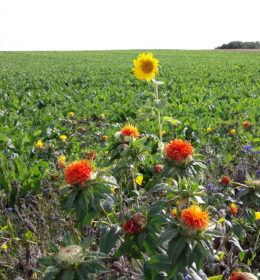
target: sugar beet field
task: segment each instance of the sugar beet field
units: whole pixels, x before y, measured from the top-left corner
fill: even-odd
[[[34,279],[57,280],[117,279],[182,280],[256,280],[260,275],[260,136],[259,131],[260,109],[260,52],[186,51],[160,50],[150,51],[136,50],[130,51],[47,52],[0,52],[0,280],[30,280]]]

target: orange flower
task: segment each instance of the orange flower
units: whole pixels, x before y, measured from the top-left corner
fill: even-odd
[[[104,135],[103,134],[102,139],[104,142],[108,140],[108,136]]]
[[[92,170],[93,170],[90,164],[87,160],[83,160],[81,161],[75,161],[71,163],[65,168],[65,172],[64,175],[67,183],[68,182],[70,184],[82,184],[86,183],[87,180],[90,179]]]
[[[221,183],[225,185],[229,185],[231,182],[230,178],[227,176],[223,176],[221,179]]]
[[[230,280],[257,280],[257,277],[250,273],[242,272],[233,272],[231,276],[227,279]]]
[[[189,227],[196,229],[205,229],[208,225],[209,216],[207,211],[202,211],[200,207],[197,205],[193,205],[188,208],[182,211],[181,217],[185,225],[186,225]]]
[[[244,126],[242,127],[247,128],[251,126],[251,122],[250,121],[246,121],[241,124]]]
[[[138,130],[137,127],[136,127],[132,125],[129,124],[127,125],[122,129],[121,130],[120,132],[125,136],[134,136],[132,137],[137,138],[141,135],[140,134]]]
[[[189,158],[188,157],[192,156],[194,148],[189,142],[179,139],[175,139],[168,143],[165,149],[166,151],[166,156],[169,158],[181,162],[179,161],[184,161]]]
[[[236,204],[232,203],[233,204],[230,204],[229,208],[233,215],[235,215],[239,212],[238,211]]]

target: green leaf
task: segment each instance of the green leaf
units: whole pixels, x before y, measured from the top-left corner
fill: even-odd
[[[91,279],[88,274],[89,274],[89,270],[88,270],[87,266],[82,266],[78,268],[76,272],[77,280],[91,280]]]
[[[116,224],[111,227],[112,228],[107,227],[103,227],[101,230],[100,239],[100,251],[106,254],[108,254],[110,251],[115,245],[115,244],[119,237],[119,235],[121,228]]]
[[[57,277],[58,275],[61,271],[61,269],[59,267],[55,266],[51,266],[47,267],[47,268],[43,277],[43,280],[52,280],[56,279],[56,275]]]
[[[71,269],[72,270],[68,270],[62,271],[62,272],[59,278],[59,280],[72,280],[74,279],[75,271]]]
[[[47,257],[40,258],[37,260],[38,262],[45,266],[51,266],[55,264],[55,258],[52,256],[45,256]]]
[[[161,244],[171,239],[174,239],[178,234],[178,230],[176,229],[172,229],[168,230],[162,234],[159,238],[159,243],[161,243]]]
[[[170,259],[173,264],[177,261],[179,256],[185,254],[182,254],[183,251],[187,244],[185,238],[181,236],[178,236],[178,237],[171,240],[168,245],[168,251],[167,249],[168,255]]]
[[[164,116],[163,118],[163,122],[164,121],[171,123],[174,127],[175,126],[180,124],[180,121],[176,119],[171,118],[173,117]]]
[[[214,276],[207,278],[210,280],[222,280],[223,279],[223,275],[216,275],[218,276]]]

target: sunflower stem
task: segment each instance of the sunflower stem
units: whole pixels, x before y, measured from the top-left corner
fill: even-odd
[[[162,148],[163,144],[162,139],[162,127],[161,118],[161,114],[159,109],[156,109],[158,122],[159,136],[159,146],[161,158],[163,156],[163,152]],[[156,84],[154,84],[154,88],[156,100],[159,100],[159,96],[158,85]]]

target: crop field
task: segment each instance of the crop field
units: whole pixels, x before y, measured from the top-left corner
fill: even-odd
[[[0,280],[23,279],[65,280],[102,279],[207,280],[253,280],[260,276],[260,135],[259,131],[260,109],[260,52],[247,52],[156,50],[152,51],[153,56],[146,50],[125,51],[49,52],[0,52]]]

